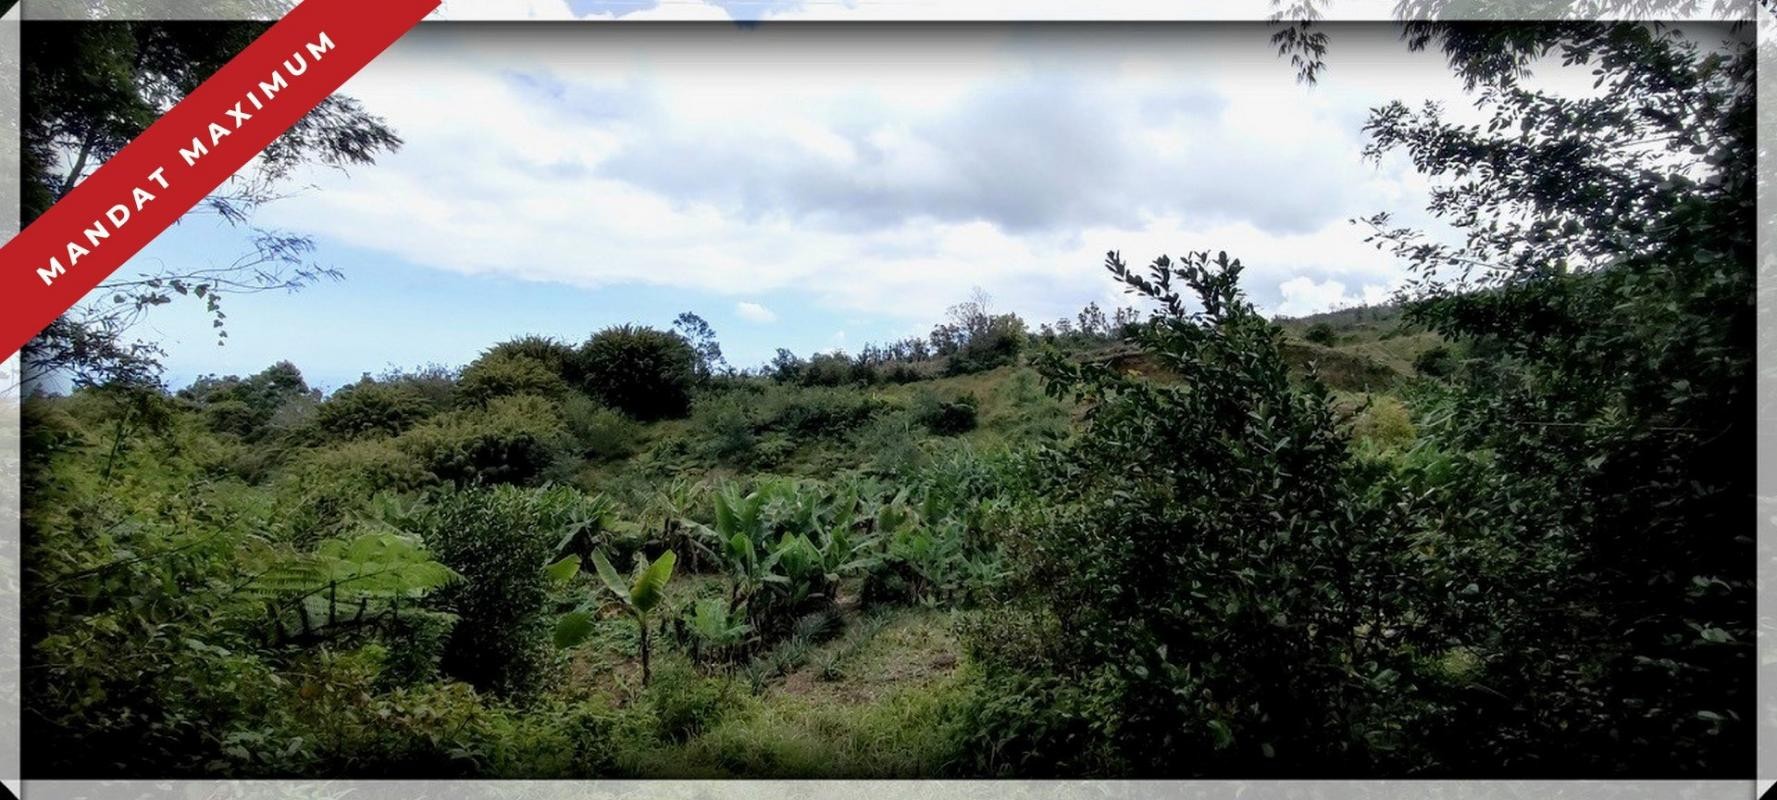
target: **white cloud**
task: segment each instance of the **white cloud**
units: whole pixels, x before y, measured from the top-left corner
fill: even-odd
[[[1283,299],[1273,311],[1284,316],[1301,316],[1327,310],[1380,303],[1388,299],[1390,292],[1388,286],[1377,284],[1365,285],[1360,293],[1348,293],[1345,283],[1332,279],[1317,282],[1309,277],[1297,277],[1280,283],[1279,290]]]
[[[776,315],[751,301],[793,288],[831,310],[928,323],[975,285],[988,289],[999,307],[1042,319],[1072,313],[1090,299],[1108,307],[1124,302],[1099,266],[1106,250],[1119,249],[1133,262],[1192,249],[1224,249],[1248,264],[1246,285],[1260,305],[1290,314],[1318,310],[1398,284],[1401,267],[1367,245],[1346,219],[1380,210],[1412,213],[1424,205],[1425,185],[1398,160],[1364,164],[1359,129],[1367,106],[1393,97],[1456,96],[1437,55],[1408,53],[1390,31],[1374,37],[1378,49],[1307,90],[1268,44],[1263,25],[1239,32],[1171,28],[1059,29],[938,28],[918,36],[788,26],[663,28],[588,26],[421,27],[361,73],[344,90],[389,121],[408,142],[401,151],[347,177],[321,171],[311,177],[319,189],[267,208],[268,223],[432,268],[586,287],[632,284],[729,293],[746,320]],[[1341,34],[1347,55],[1367,46],[1364,36]]]
[[[741,301],[736,304],[736,313],[744,319],[759,323],[770,323],[777,321],[777,315],[770,309],[763,305],[753,302]]]

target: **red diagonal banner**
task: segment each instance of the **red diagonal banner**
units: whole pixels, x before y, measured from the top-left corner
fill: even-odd
[[[440,4],[438,0],[305,0],[0,249],[0,358],[9,356],[160,234]]]

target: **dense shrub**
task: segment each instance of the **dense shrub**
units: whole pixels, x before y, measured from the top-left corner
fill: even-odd
[[[544,362],[528,356],[499,354],[488,354],[472,363],[462,371],[457,383],[458,395],[466,405],[485,405],[494,398],[518,395],[531,395],[548,398],[561,398],[567,391],[567,386],[557,371]]]
[[[837,388],[815,388],[799,391],[782,391],[768,396],[762,404],[763,424],[770,429],[801,437],[830,437],[843,435],[863,425],[890,405],[880,397],[860,390]]]
[[[1048,379],[1097,407],[1086,432],[1044,471],[1057,506],[1012,527],[1025,589],[1039,601],[1039,622],[1015,659],[988,662],[1004,690],[1039,693],[1001,703],[1031,714],[1000,717],[984,735],[1032,742],[1034,753],[1112,754],[1109,764],[1077,764],[1121,775],[1165,775],[1278,767],[1317,769],[1383,761],[1422,711],[1391,685],[1411,668],[1411,648],[1424,637],[1400,616],[1413,602],[1400,592],[1351,592],[1352,586],[1411,587],[1404,535],[1393,513],[1395,494],[1364,488],[1334,421],[1325,388],[1313,382],[1298,388],[1278,348],[1280,332],[1251,308],[1237,290],[1238,262],[1196,253],[1178,264],[1160,258],[1143,278],[1113,256],[1107,263],[1115,275],[1162,306],[1166,313],[1135,340],[1186,376],[1185,385],[1148,383],[1099,365],[1075,365],[1052,353],[1042,363]],[[1190,312],[1172,287],[1175,280],[1190,288],[1205,311]],[[1360,633],[1386,624],[1395,632],[1388,642],[1373,641]],[[1049,709],[1074,707],[1083,718],[1057,720]]]
[[[1307,341],[1324,346],[1331,347],[1337,343],[1338,337],[1331,325],[1325,322],[1318,322],[1308,327],[1302,337]]]
[[[457,382],[459,370],[436,364],[432,364],[412,369],[390,369],[376,376],[375,382],[417,399],[433,413],[451,409],[457,405]]]
[[[986,318],[985,323],[968,335],[965,341],[949,355],[945,365],[945,374],[958,375],[979,372],[1017,363],[1018,356],[1029,338],[1023,321],[1015,314],[1003,314]]]
[[[529,359],[540,363],[553,373],[564,378],[570,377],[577,355],[575,346],[550,337],[535,335],[526,335],[496,344],[481,354],[480,360],[518,358]]]
[[[432,481],[432,475],[392,440],[359,440],[308,451],[292,469],[294,473],[307,473],[355,490],[366,497],[387,491],[405,492],[420,488]]]
[[[934,434],[947,436],[965,433],[976,428],[979,400],[972,394],[966,394],[954,399],[945,399],[928,392],[919,395],[916,401],[914,412],[918,421]]]
[[[340,389],[320,405],[315,412],[315,422],[322,431],[335,438],[393,435],[400,434],[437,411],[417,392],[407,387],[381,383],[367,378],[363,381]]]
[[[579,447],[582,454],[589,458],[609,460],[626,458],[636,453],[642,445],[644,433],[641,425],[619,412],[605,407],[579,393],[572,393],[561,404],[562,418],[569,436]]]
[[[1039,377],[1032,369],[1019,369],[1002,385],[1000,392],[1004,400],[1000,409],[990,421],[990,427],[1003,432],[1016,441],[1048,441],[1064,438],[1070,429],[1072,420],[1069,411],[1061,401],[1046,394]]]
[[[550,561],[567,526],[586,510],[586,498],[567,486],[541,490],[502,486],[438,494],[413,524],[438,560],[458,572],[463,580],[435,594],[436,607],[459,616],[440,663],[443,670],[482,689],[508,695],[522,694],[536,687],[547,664],[549,621],[545,619],[548,586],[541,567]]]
[[[251,436],[261,428],[269,418],[269,414],[263,415],[244,401],[230,399],[212,402],[205,405],[203,411],[206,425],[213,431],[220,433],[227,433],[243,437]]]
[[[657,735],[664,740],[674,742],[684,741],[712,727],[740,703],[740,692],[734,681],[702,676],[687,663],[674,661],[657,672],[646,693],[646,701],[655,718]]]
[[[798,382],[805,386],[828,387],[837,387],[853,383],[857,379],[852,360],[842,352],[816,353],[798,372]]]
[[[904,384],[937,378],[939,373],[934,362],[920,362],[897,360],[887,362],[876,369],[880,382],[892,384]]]
[[[910,473],[925,462],[925,452],[920,446],[920,427],[909,412],[881,414],[856,433],[856,450],[864,459],[865,465],[871,472],[889,476],[902,476]]]
[[[1368,125],[1375,157],[1403,154],[1440,189],[1431,212],[1459,230],[1460,248],[1428,246],[1424,233],[1376,218],[1377,243],[1407,262],[1413,273],[1406,320],[1495,363],[1453,381],[1434,431],[1447,454],[1486,454],[1485,465],[1446,457],[1471,475],[1447,487],[1449,510],[1418,523],[1464,542],[1491,542],[1498,552],[1466,547],[1449,551],[1476,558],[1480,591],[1512,600],[1489,605],[1482,681],[1497,692],[1458,705],[1433,735],[1456,772],[1501,764],[1559,765],[1566,774],[1720,774],[1753,759],[1755,598],[1753,537],[1732,532],[1755,512],[1755,367],[1758,159],[1755,47],[1750,39],[1692,38],[1659,27],[1624,23],[1529,29],[1504,38],[1496,30],[1455,25],[1437,32],[1454,65],[1477,86],[1486,123],[1395,103],[1373,111]],[[1592,68],[1599,89],[1583,98],[1552,96],[1519,81],[1515,56],[1553,49]]]
[[[257,439],[266,432],[266,426],[280,406],[294,399],[308,397],[311,391],[297,368],[285,360],[247,378],[203,376],[179,392],[178,397],[196,402],[204,411],[207,424],[215,431],[229,433],[248,439]]]
[[[645,327],[625,325],[605,329],[594,335],[578,349],[573,362],[575,375],[586,393],[638,420],[647,421],[684,416],[690,409],[690,393],[696,379],[698,358],[691,345],[678,335]]]
[[[433,474],[390,439],[351,441],[298,452],[270,484],[280,502],[288,509],[277,521],[275,528],[292,541],[313,541],[344,533],[366,507],[371,497],[382,492],[410,492],[430,486],[437,480]]]
[[[709,456],[722,463],[745,465],[751,464],[758,439],[757,431],[761,425],[750,409],[750,404],[758,402],[755,395],[750,397],[733,393],[700,397],[695,406],[692,421],[693,428],[702,435]]]
[[[460,485],[509,483],[522,484],[539,481],[569,450],[569,437],[557,407],[547,399],[531,396],[497,397],[486,408],[446,412],[401,436],[399,446],[440,479]]]
[[[301,659],[305,681],[288,688],[259,729],[232,729],[220,733],[228,755],[226,766],[209,772],[260,774],[319,774],[371,779],[408,778],[519,777],[595,778],[613,775],[619,741],[618,714],[605,702],[543,699],[520,706],[494,701],[460,682],[388,686],[390,649],[374,645]]]
[[[1413,368],[1421,375],[1434,378],[1450,377],[1455,371],[1458,362],[1449,347],[1442,345],[1437,345],[1420,353],[1413,361]]]
[[[773,449],[793,449],[796,443],[813,439],[839,439],[868,425],[872,420],[892,407],[883,397],[851,388],[766,385],[701,396],[695,406],[691,427],[703,437],[709,455],[726,464],[759,466],[779,460],[785,453],[779,452],[762,461],[756,449],[767,441],[783,442]]]

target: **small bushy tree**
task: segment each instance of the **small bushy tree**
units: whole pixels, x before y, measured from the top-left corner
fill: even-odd
[[[1197,252],[1176,263],[1162,256],[1141,276],[1112,253],[1106,264],[1117,278],[1162,309],[1135,342],[1185,381],[1161,384],[1047,353],[1040,365],[1053,393],[1071,395],[1094,410],[1079,441],[1052,454],[1047,488],[1057,505],[1014,528],[1013,549],[1036,616],[1004,610],[974,646],[993,683],[977,735],[1019,742],[1028,761],[1009,766],[1014,772],[1161,775],[1277,768],[1348,769],[1380,760],[1417,713],[1393,686],[1409,667],[1411,584],[1392,494],[1367,488],[1336,423],[1325,387],[1312,378],[1298,386],[1279,350],[1281,332],[1257,313],[1238,290],[1239,261]]]
[[[682,417],[689,412],[691,390],[696,378],[698,357],[691,345],[681,336],[647,327],[624,325],[605,329],[594,335],[577,351],[574,362],[576,375],[583,390],[606,404],[642,421]]]
[[[481,354],[480,360],[514,357],[528,358],[541,363],[552,372],[563,377],[569,376],[576,356],[576,348],[571,344],[551,337],[529,334],[499,343],[489,348]]]
[[[534,688],[543,674],[550,622],[546,616],[548,580],[540,568],[554,556],[557,542],[589,501],[571,488],[528,489],[499,487],[441,493],[413,523],[436,558],[462,576],[462,580],[436,593],[436,607],[457,615],[458,620],[446,645],[441,666],[444,671],[485,691],[520,695]]]
[[[568,389],[557,369],[553,369],[545,362],[529,356],[519,355],[491,354],[482,357],[464,369],[458,379],[456,396],[465,404],[478,406],[485,405],[494,398],[518,395],[531,395],[549,398],[563,397]]]
[[[569,452],[569,438],[557,406],[544,398],[525,395],[493,399],[485,409],[471,409],[444,413],[401,436],[399,445],[437,478],[461,486],[484,484],[530,484],[540,482],[546,472]]]
[[[380,383],[367,377],[358,383],[341,389],[318,406],[315,412],[315,421],[319,428],[329,436],[342,439],[399,434],[433,414],[434,409],[417,393],[405,387]]]
[[[1307,328],[1303,335],[1304,339],[1312,343],[1324,346],[1333,346],[1337,341],[1338,337],[1331,325],[1325,322],[1317,322]]]

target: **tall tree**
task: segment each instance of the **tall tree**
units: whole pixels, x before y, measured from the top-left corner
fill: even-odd
[[[1752,702],[1752,544],[1743,527],[1752,516],[1755,204],[1754,48],[1749,38],[1706,27],[1703,41],[1655,24],[1581,22],[1552,24],[1409,24],[1409,46],[1440,48],[1491,118],[1479,126],[1451,122],[1435,105],[1413,110],[1397,102],[1372,111],[1370,156],[1401,151],[1433,182],[1429,211],[1464,234],[1454,245],[1372,216],[1373,240],[1411,265],[1409,318],[1452,339],[1484,345],[1501,358],[1455,383],[1441,435],[1453,446],[1492,454],[1500,479],[1464,504],[1516,528],[1514,565],[1492,572],[1498,589],[1523,600],[1493,617],[1496,646],[1542,656],[1495,688],[1510,696],[1540,697],[1535,708],[1504,704],[1452,719],[1453,730],[1506,727],[1572,750],[1544,747],[1537,759],[1584,759],[1623,771],[1675,752],[1689,754],[1680,769],[1718,770],[1744,756]],[[1590,66],[1597,90],[1579,99],[1538,91],[1522,80],[1534,61]],[[1486,745],[1523,758],[1522,743],[1493,738]]]
[[[706,379],[729,369],[724,357],[714,329],[701,316],[689,311],[679,314],[674,322],[673,329],[691,345],[696,354],[700,379]]]

